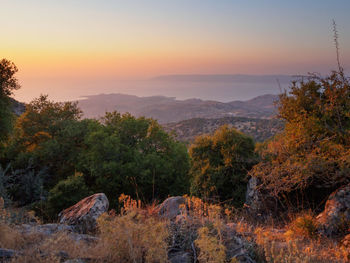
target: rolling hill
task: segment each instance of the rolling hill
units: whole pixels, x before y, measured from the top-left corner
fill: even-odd
[[[278,98],[278,96],[269,94],[260,96],[246,101],[234,101],[226,103],[215,101],[196,99],[178,100],[173,97],[158,96],[144,97],[140,97],[132,95],[118,94],[101,94],[84,97],[86,98],[79,101],[79,107],[83,110],[85,118],[97,118],[103,116],[108,111],[117,111],[123,113],[128,112],[136,116],[144,116],[156,119],[162,124],[196,118],[211,118],[236,117],[258,118],[271,119],[276,113],[274,103]]]
[[[196,118],[173,123],[164,124],[163,126],[167,132],[175,132],[177,140],[189,143],[193,142],[195,137],[204,134],[212,134],[215,130],[221,126],[226,124],[239,130],[244,133],[253,137],[255,141],[262,142],[272,137],[279,132],[283,131],[284,124],[282,120],[276,119],[263,119],[240,117],[225,117],[213,119]]]

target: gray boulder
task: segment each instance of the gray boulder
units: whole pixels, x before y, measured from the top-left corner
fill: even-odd
[[[338,189],[330,195],[325,205],[324,211],[317,216],[317,220],[319,227],[320,232],[328,236],[338,235],[343,233],[345,231],[350,227],[350,184],[342,187]]]
[[[247,186],[246,197],[245,195],[246,203],[245,201],[246,206],[253,210],[258,210],[259,208],[259,202],[260,198],[259,193],[257,189],[258,183],[258,179],[255,177],[251,177],[248,182]]]
[[[74,227],[75,230],[80,233],[91,233],[95,231],[97,226],[97,218],[104,213],[108,211],[109,203],[108,199],[104,193],[98,193],[85,198],[76,204],[66,209],[59,213],[59,222],[62,224],[66,224]]]
[[[177,216],[181,214],[181,210],[180,206],[181,204],[185,204],[186,200],[184,197],[180,196],[176,196],[174,197],[170,197],[166,199],[163,203],[159,205],[158,210],[160,212],[158,212],[161,217],[166,218],[172,220],[176,219]]]
[[[249,180],[247,185],[246,198],[244,206],[247,212],[257,220],[262,220],[272,215],[276,215],[279,209],[277,200],[267,191],[263,189],[259,179],[256,177],[251,177]]]
[[[37,225],[24,224],[16,226],[16,228],[20,233],[25,234],[31,234],[35,233],[36,234],[40,234],[46,236],[50,236],[56,233],[61,232],[73,232],[74,228],[71,226],[60,224],[49,224]]]
[[[192,258],[190,254],[187,252],[182,251],[169,255],[169,259],[170,263],[190,263],[192,262]]]
[[[9,261],[17,255],[19,254],[19,252],[15,250],[0,248],[0,262],[5,262]]]

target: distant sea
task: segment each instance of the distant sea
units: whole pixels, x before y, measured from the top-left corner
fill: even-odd
[[[266,83],[247,82],[235,83],[210,82],[206,83],[194,82],[180,82],[158,81],[142,81],[138,82],[128,82],[118,83],[114,89],[109,89],[99,93],[121,93],[140,96],[152,96],[161,95],[169,97],[175,97],[180,100],[194,98],[198,98],[204,100],[212,100],[224,102],[227,102],[235,100],[247,100],[265,94],[279,94],[280,90],[279,86],[276,82]],[[289,87],[289,83],[280,83],[281,89],[286,89]],[[89,96],[94,94],[85,94]]]
[[[291,81],[297,79],[297,77],[282,75],[263,75],[259,76],[251,75],[169,75],[156,77],[149,80],[137,81],[126,81],[113,83],[115,86],[99,93],[121,93],[140,96],[154,96],[161,95],[169,97],[174,97],[181,100],[194,98],[198,98],[204,100],[212,100],[226,102],[237,100],[247,100],[265,94],[278,94],[290,87]],[[95,95],[93,94],[84,94],[87,95]]]
[[[121,80],[80,81],[62,82],[58,80],[50,82],[50,85],[35,85],[35,90],[20,89],[15,97],[21,101],[28,101],[42,94],[48,94],[49,98],[57,101],[78,100],[90,95],[118,93],[141,96],[155,96],[160,95],[170,97],[175,97],[182,100],[184,99],[197,98],[204,100],[212,100],[226,102],[237,100],[247,100],[260,95],[269,94],[278,94],[283,90],[289,88],[291,81],[295,77],[283,75],[190,75],[169,75],[167,76],[161,76],[146,80],[119,81]]]

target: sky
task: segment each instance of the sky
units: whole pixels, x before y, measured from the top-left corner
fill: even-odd
[[[292,1],[268,0],[113,0],[41,0],[0,0],[0,56],[14,62],[19,69],[18,77],[23,87],[14,95],[19,100],[28,101],[42,93],[48,94],[57,100],[71,99],[80,95],[117,91],[124,81],[138,81],[165,74],[305,74],[310,71],[325,74],[336,67],[335,51],[333,42],[332,19],[336,20],[339,36],[341,62],[346,71],[350,68],[350,0],[296,0]]]

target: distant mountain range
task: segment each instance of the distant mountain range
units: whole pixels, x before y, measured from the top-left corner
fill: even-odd
[[[161,96],[145,97],[140,97],[122,94],[102,94],[88,97],[84,100],[79,101],[79,107],[84,111],[84,117],[89,118],[103,116],[106,111],[111,111],[116,110],[123,113],[129,111],[132,115],[151,117],[158,120],[163,126],[167,132],[174,132],[178,140],[188,143],[193,142],[195,137],[204,134],[211,134],[219,127],[226,124],[239,130],[246,134],[251,136],[257,141],[264,141],[279,132],[283,130],[284,122],[274,117],[277,111],[273,103],[278,99],[278,95],[264,95],[245,101],[234,101],[225,103],[214,101],[206,101],[198,99],[178,100],[174,98]],[[25,110],[25,104],[12,99],[11,100],[13,111],[18,116],[22,114]]]
[[[158,96],[144,97],[140,97],[132,95],[118,94],[102,94],[98,95],[88,96],[78,102],[79,107],[83,110],[84,117],[93,118],[104,116],[105,112],[113,111],[115,110],[122,113],[128,112],[136,116],[144,116],[153,118],[164,124],[164,123],[177,122],[194,118],[214,118],[233,117],[237,116],[241,117],[270,119],[276,114],[276,110],[274,103],[278,98],[278,96],[269,94],[260,96],[246,101],[234,101],[225,103],[223,102],[196,99],[178,100],[172,97]]]
[[[290,82],[302,76],[290,75],[257,75],[235,74],[191,74],[189,75],[163,75],[152,78],[151,80],[160,81],[184,82],[225,82],[229,83],[234,82],[247,82],[251,83],[256,82],[262,83],[260,82],[276,83],[276,81],[283,83],[292,83]]]
[[[26,107],[25,103],[20,102],[12,98],[10,98],[11,103],[12,107],[12,111],[15,115],[19,116],[25,112],[26,108]]]

